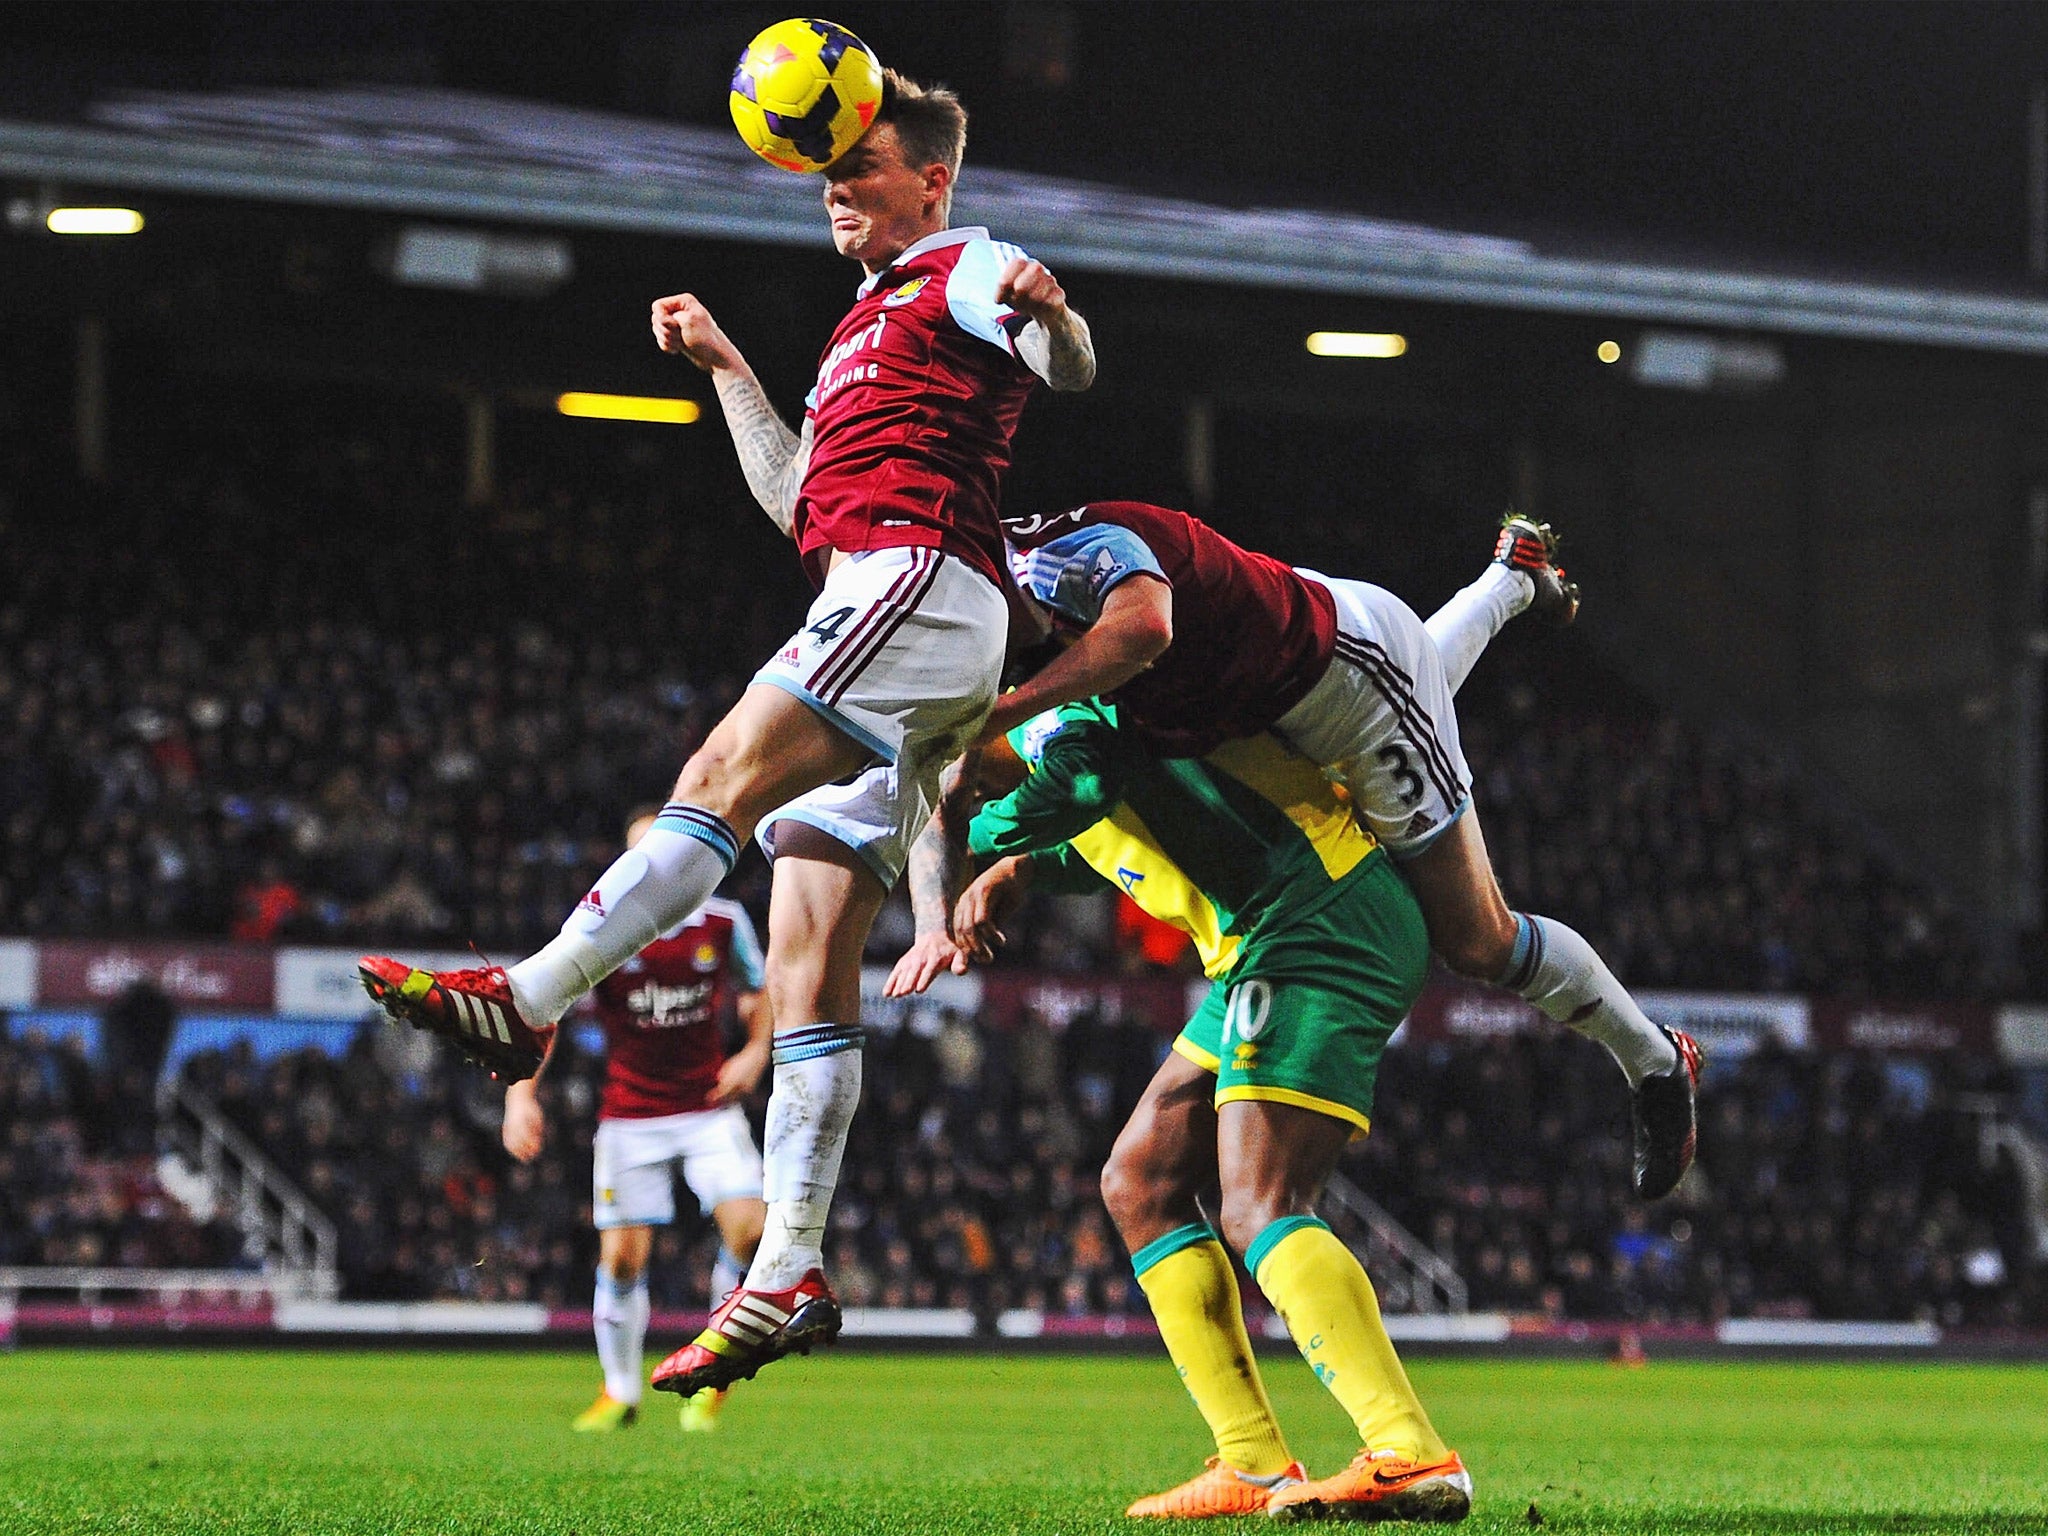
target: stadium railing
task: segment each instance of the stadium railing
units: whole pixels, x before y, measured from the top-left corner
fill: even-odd
[[[1469,1287],[1451,1265],[1342,1174],[1332,1174],[1325,1188],[1322,1204],[1334,1230],[1355,1252],[1375,1279],[1384,1311],[1407,1314],[1458,1316],[1469,1312]]]
[[[339,1293],[337,1229],[262,1152],[177,1074],[165,1073],[156,1089],[160,1136],[195,1169],[216,1200],[226,1207],[244,1236],[262,1252],[265,1269],[294,1293],[330,1299]]]

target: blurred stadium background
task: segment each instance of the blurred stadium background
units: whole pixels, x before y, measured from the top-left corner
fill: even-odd
[[[1508,894],[1581,927],[1654,1014],[1707,1046],[1700,1166],[1675,1198],[1646,1208],[1625,1197],[1626,1109],[1606,1058],[1507,997],[1440,979],[1399,1039],[1331,1214],[1367,1256],[1402,1341],[1541,1348],[1788,1346],[2015,1353],[2048,1349],[2048,966],[2043,947],[2043,669],[2048,647],[2048,17],[2016,8],[1620,7],[1090,5],[838,6],[901,69],[958,85],[975,118],[958,213],[1043,256],[1093,320],[1104,366],[1094,391],[1033,406],[1006,495],[1013,509],[1124,495],[1188,506],[1250,546],[1391,586],[1425,611],[1473,573],[1505,504],[1557,522],[1588,607],[1571,632],[1505,634],[1459,702]],[[496,1086],[368,1017],[352,968],[361,945],[510,956],[548,935],[804,600],[797,567],[748,499],[708,388],[647,345],[645,303],[686,285],[705,297],[792,409],[849,288],[805,183],[754,164],[719,119],[728,60],[773,5],[10,7],[0,96],[0,1334],[25,1340],[434,1334],[588,1340],[590,1057],[555,1081],[551,1153],[527,1170],[499,1151]],[[1094,1174],[1196,984],[1182,948],[1110,894],[1037,903],[1003,963],[909,1008],[880,1002],[879,979],[910,933],[897,903],[876,930],[868,1087],[830,1240],[835,1279],[868,1337],[1143,1339],[1151,1327],[1100,1205]],[[657,1337],[701,1315],[715,1238],[685,1221],[655,1249]],[[683,400],[666,423],[567,415],[569,391]],[[55,234],[68,207],[132,208],[142,227],[124,238]],[[759,913],[766,869],[752,856],[731,889]]]

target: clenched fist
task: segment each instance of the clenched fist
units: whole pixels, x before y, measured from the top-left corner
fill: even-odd
[[[657,344],[663,352],[683,355],[706,372],[744,367],[742,357],[703,304],[693,295],[685,293],[657,299],[652,306],[652,330]]]
[[[1048,326],[1066,309],[1066,297],[1062,286],[1046,266],[1037,260],[1023,257],[1012,257],[1005,266],[995,289],[996,302],[1009,305],[1042,325]]]

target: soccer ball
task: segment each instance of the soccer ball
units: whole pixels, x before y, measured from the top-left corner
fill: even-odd
[[[824,19],[793,19],[775,23],[756,36],[742,55],[732,77],[729,108],[740,137],[758,155],[782,169],[800,173],[821,171],[847,151],[871,126],[883,100],[883,71],[872,50],[850,31]]]

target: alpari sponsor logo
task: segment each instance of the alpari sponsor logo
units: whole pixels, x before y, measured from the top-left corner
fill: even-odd
[[[137,983],[150,982],[180,1001],[219,1001],[228,998],[234,991],[233,977],[190,956],[177,956],[157,965],[133,955],[116,952],[95,957],[85,966],[84,977],[86,992],[95,997],[115,997]]]
[[[1955,1050],[1962,1042],[1962,1030],[1932,1011],[1898,1010],[1870,1007],[1856,1010],[1849,1015],[1844,1031],[1847,1044],[1853,1048],[1910,1052]]]
[[[851,383],[872,380],[878,376],[879,363],[854,361],[860,353],[881,345],[889,317],[885,314],[877,317],[873,323],[859,329],[833,347],[826,355],[819,368],[816,396],[820,405],[834,393]]]
[[[708,1019],[716,982],[706,980],[674,986],[653,982],[633,989],[626,998],[627,1007],[642,1028],[678,1028]]]

